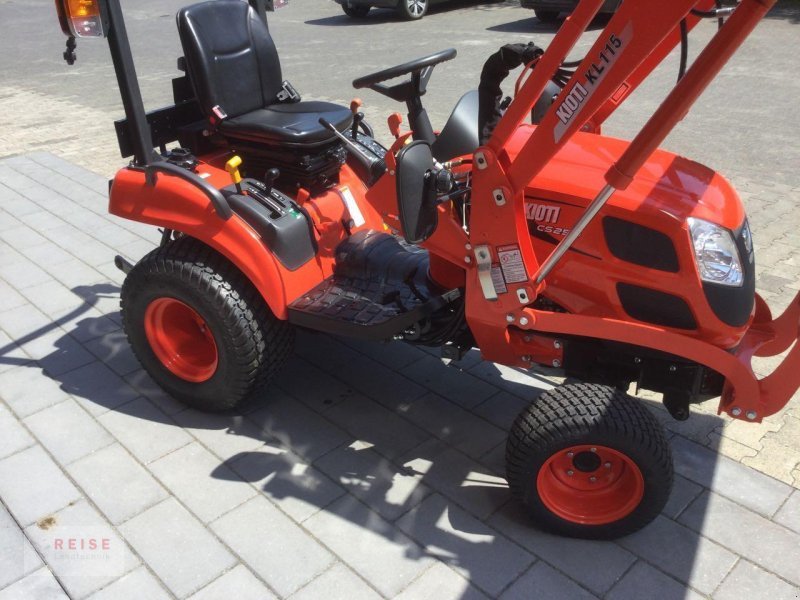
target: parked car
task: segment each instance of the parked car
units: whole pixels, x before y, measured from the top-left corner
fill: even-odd
[[[520,0],[522,7],[532,9],[539,20],[544,23],[551,23],[557,21],[562,12],[572,12],[576,7],[579,0]],[[616,11],[623,0],[606,0],[598,14],[610,14]]]
[[[342,6],[344,13],[353,18],[362,18],[366,17],[372,7],[381,8],[394,8],[405,18],[409,20],[414,20],[422,18],[427,12],[430,5],[443,0],[334,0]]]

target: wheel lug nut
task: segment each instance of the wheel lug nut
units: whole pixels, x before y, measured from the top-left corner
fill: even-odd
[[[610,469],[611,468],[611,464],[610,462],[607,462],[603,464],[606,469]]]
[[[567,473],[567,475],[571,477],[572,476],[574,475],[574,471],[572,470],[568,470]]]
[[[589,481],[593,483],[596,482],[597,478],[595,476],[591,476],[589,479]]]
[[[597,451],[598,450],[594,447],[590,448],[590,450],[592,453],[596,453]]]
[[[570,458],[574,457],[574,452],[570,451],[567,454],[568,457]]]

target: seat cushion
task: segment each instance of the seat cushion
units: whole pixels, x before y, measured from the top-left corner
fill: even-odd
[[[289,104],[276,104],[252,111],[240,116],[223,120],[218,129],[225,137],[269,144],[287,144],[299,146],[311,146],[329,143],[335,138],[334,134],[318,122],[321,117],[333,124],[339,131],[343,131],[352,123],[352,114],[349,108],[330,103],[317,101],[309,101]]]

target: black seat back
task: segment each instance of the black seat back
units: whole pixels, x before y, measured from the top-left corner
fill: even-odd
[[[178,29],[185,57],[188,74],[201,108],[207,117],[212,117],[214,107],[219,106],[231,118],[262,108],[274,101],[282,85],[282,75],[278,54],[266,24],[249,4],[241,0],[212,0],[182,8],[177,15]]]

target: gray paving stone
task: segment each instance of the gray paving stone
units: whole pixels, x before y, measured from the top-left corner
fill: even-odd
[[[328,600],[377,600],[382,597],[342,563],[338,563],[291,596],[291,600],[317,600],[321,598]]]
[[[574,539],[551,535],[536,529],[517,502],[511,502],[488,521],[490,525],[535,555],[545,560],[553,566],[568,574],[577,582],[600,596],[608,591],[637,559],[630,552],[610,542]]]
[[[28,303],[27,299],[20,294],[16,289],[4,281],[0,279],[0,298],[2,298],[2,307],[4,311],[22,306]]]
[[[710,489],[768,517],[773,516],[792,491],[791,487],[735,461],[681,437],[676,437],[671,443],[676,472],[701,485]]]
[[[36,553],[20,528],[2,504],[0,504],[0,589],[22,578],[26,575],[40,568],[43,564],[40,558]]]
[[[34,446],[0,461],[0,497],[16,519],[23,527],[58,510],[80,498],[80,493],[64,475],[58,467],[39,446]]]
[[[461,576],[441,562],[437,562],[434,566],[429,569],[408,586],[403,592],[396,596],[394,600],[415,600],[419,599],[454,600],[487,600],[487,596]]]
[[[6,334],[0,330],[0,373],[10,370],[18,366],[28,366],[31,361],[30,357]]]
[[[29,302],[49,317],[55,319],[67,313],[83,304],[83,300],[60,282],[54,280],[50,280],[24,289],[23,288],[22,292]]]
[[[473,413],[491,422],[505,432],[509,430],[519,413],[530,405],[531,400],[522,398],[506,391],[499,391],[498,393],[471,409]]]
[[[43,375],[37,367],[33,365],[16,367],[0,374],[0,396],[19,418],[23,418],[47,407],[66,400],[68,396],[61,388],[59,383]]]
[[[70,259],[62,263],[55,265],[46,264],[42,266],[52,277],[62,284],[71,289],[77,288],[91,284],[97,284],[107,281],[107,277],[99,268],[99,266],[92,267],[62,250],[60,251],[70,256]]]
[[[215,455],[225,461],[236,458],[241,454],[256,450],[272,439],[241,415],[227,415],[208,413],[188,409],[176,414],[174,418],[179,425],[196,438]]]
[[[325,571],[336,560],[328,551],[262,496],[257,496],[214,522],[211,526],[215,533],[257,574],[274,590],[282,596],[288,596]]]
[[[505,440],[506,432],[499,428],[435,394],[431,393],[399,404],[396,408],[396,412],[413,423],[454,447],[474,458],[478,458]]]
[[[0,326],[18,345],[22,346],[36,337],[53,329],[52,319],[27,302],[25,304],[12,308],[0,308]]]
[[[276,445],[263,445],[256,450],[243,453],[228,464],[242,479],[249,482],[285,513],[297,522],[301,522],[325,507],[346,492],[314,467],[309,465],[291,451]]]
[[[116,443],[70,464],[67,468],[69,474],[85,493],[112,523],[116,526],[166,498],[167,493],[144,468],[137,463],[120,445]]]
[[[768,572],[744,560],[740,560],[732,571],[714,594],[714,600],[738,600],[744,598],[748,600],[796,600],[800,595],[800,590],[796,587]]]
[[[67,267],[62,268],[61,266],[68,262],[76,260],[73,256],[52,242],[25,249],[24,256],[40,266],[52,276]],[[39,212],[35,216],[41,216],[40,220],[44,221],[41,228],[37,225],[32,225],[36,231],[42,232],[46,232],[47,228],[46,221],[51,221],[54,226],[64,225],[62,221],[50,213],[46,212]],[[26,221],[30,219],[29,215],[26,219]]]
[[[722,581],[734,565],[737,559],[736,555],[670,519],[660,516],[645,528],[620,540],[621,545],[653,564],[657,564],[659,568],[675,578],[702,593],[711,594]],[[669,548],[669,552],[664,552],[664,548]]]
[[[123,330],[118,330],[103,335],[85,343],[84,346],[88,350],[120,376],[125,376],[141,368],[138,360],[135,356],[128,342],[127,337]]]
[[[122,539],[100,515],[100,514],[83,499],[53,514],[49,525],[43,526],[41,521],[27,527],[24,532],[39,552],[43,555],[45,561],[71,597],[84,597],[116,580],[139,565],[140,561],[130,550]],[[90,539],[107,541],[108,550],[86,551],[79,550],[70,551],[62,548],[72,539],[85,541]]]
[[[73,370],[59,377],[65,391],[76,397],[80,404],[92,415],[99,416],[117,407],[138,397],[138,393],[121,378],[101,362],[94,362],[77,369]]]
[[[436,494],[428,498],[419,506],[398,520],[397,525],[401,530],[422,545],[428,553],[444,561],[452,568],[494,598],[513,581],[517,579],[536,559],[530,554],[440,495]]]
[[[0,591],[0,600],[68,600],[70,599],[47,568],[42,568]]]
[[[128,450],[142,462],[147,464],[191,442],[192,438],[146,399],[140,398],[103,414],[98,419]]]
[[[23,427],[19,423],[15,417],[10,413],[6,407],[0,404],[0,459],[4,458],[8,456],[33,445],[35,441]]]
[[[240,564],[190,597],[190,600],[218,600],[226,598],[232,598],[238,600],[272,600],[277,597],[244,566]]]
[[[274,381],[274,385],[316,412],[322,412],[330,406],[337,404],[350,397],[360,393],[351,386],[296,354],[284,365]]]
[[[553,382],[546,378],[530,371],[526,372],[492,362],[483,361],[469,369],[469,373],[495,387],[517,396],[529,402],[533,401],[542,391],[554,387]]]
[[[5,261],[0,264],[0,276],[8,283],[18,290],[22,290],[51,280],[51,277],[42,269],[29,260],[18,254],[18,256],[10,261]]]
[[[60,381],[66,373],[87,365],[96,360],[81,344],[60,328],[38,337],[23,346],[24,351],[32,358],[36,360],[44,372],[51,377]]]
[[[468,372],[459,370],[458,368],[446,365],[439,359],[427,356],[401,370],[401,373],[411,380],[420,384],[462,407],[469,408],[476,406],[497,393],[497,388],[475,377]]]
[[[325,510],[318,513],[304,523],[307,529],[330,548],[357,573],[366,580],[371,582],[381,594],[391,597],[397,594],[419,575],[433,564],[433,559],[429,557],[424,549],[353,497],[348,495],[338,500]]]
[[[146,563],[174,594],[180,597],[186,596],[206,585],[235,564],[236,560],[202,524],[174,500],[170,498],[126,522],[118,529]]]
[[[350,442],[353,438],[333,424],[285,393],[277,390],[274,386],[265,391],[266,406],[247,415],[249,420],[268,435],[277,439],[306,460],[313,460],[345,442]]]
[[[169,600],[171,597],[154,576],[144,567],[138,568],[91,595],[88,600]]]
[[[332,406],[323,414],[354,438],[372,444],[379,453],[390,458],[396,457],[427,440],[430,436],[419,428],[385,408],[372,399],[360,395],[345,399],[340,403]]]
[[[705,597],[690,589],[659,571],[645,562],[639,561],[614,587],[606,597],[607,600],[640,600],[644,598],[652,598],[656,592],[659,600],[701,600]]]
[[[418,504],[431,492],[421,481],[421,477],[398,467],[369,448],[357,442],[349,446],[338,448],[316,461],[315,465],[328,476],[364,502],[386,519],[392,521]]]
[[[25,224],[21,223],[19,226],[9,229],[0,232],[0,239],[24,255],[26,249],[47,243],[47,239]]]
[[[156,383],[142,368],[125,376],[125,381],[138,392],[149,400],[165,414],[171,416],[176,415],[186,409],[186,405],[173,398]]]
[[[674,478],[672,491],[662,514],[670,518],[675,519],[702,492],[704,488],[696,484],[681,476],[676,474]]]
[[[770,521],[717,494],[705,492],[680,516],[679,521],[705,536],[726,547],[762,567],[800,586],[800,571],[797,567],[800,562],[800,535]]]
[[[368,357],[379,362],[389,368],[395,370],[400,369],[422,358],[425,354],[421,349],[410,344],[399,341],[391,341],[377,344],[373,342],[347,338],[336,339],[342,343]]]
[[[774,521],[800,534],[800,491],[795,490],[790,497],[774,517]]]
[[[71,398],[65,401],[31,415],[23,421],[42,444],[59,463],[65,465],[112,443],[114,438],[104,429]]]
[[[197,442],[193,442],[151,463],[148,468],[166,487],[204,523],[210,522],[254,496],[257,492]]]
[[[80,313],[71,318],[60,318],[61,326],[70,336],[78,341],[83,343],[109,333],[116,331],[120,329],[120,325],[103,314],[95,308],[89,305],[84,305]]]
[[[392,369],[388,368],[353,350],[330,336],[319,335],[299,337],[296,351],[299,355],[323,369],[352,388],[388,407],[393,409],[397,403],[418,397],[426,392],[425,388]]]
[[[414,473],[422,474],[424,484],[446,496],[482,520],[487,518],[510,499],[505,479],[499,477],[480,464],[437,440],[433,440],[416,448],[401,458],[399,462]]]
[[[533,598],[537,600],[586,600],[595,599],[596,597],[580,587],[571,580],[540,560],[500,596],[501,600],[529,600]]]

